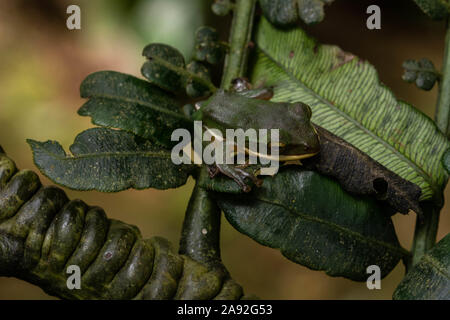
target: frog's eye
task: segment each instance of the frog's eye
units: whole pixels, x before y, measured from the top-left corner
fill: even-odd
[[[293,109],[293,112],[298,116],[303,118],[310,119],[312,115],[312,113],[311,108],[307,105],[303,103],[299,102],[300,103],[296,103]]]

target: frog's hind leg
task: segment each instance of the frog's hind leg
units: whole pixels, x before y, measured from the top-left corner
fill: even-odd
[[[244,192],[250,192],[251,190],[251,186],[244,180],[247,178],[251,180],[257,187],[261,186],[262,182],[262,181],[252,174],[251,174],[240,168],[231,165],[221,164],[217,164],[216,166],[219,171],[225,175],[231,178],[241,187]]]

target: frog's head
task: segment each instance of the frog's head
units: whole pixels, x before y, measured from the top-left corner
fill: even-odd
[[[295,103],[293,104],[289,104],[288,111],[288,116],[285,121],[284,128],[280,133],[279,157],[280,161],[298,160],[311,157],[317,154],[320,150],[320,144],[319,137],[316,130],[310,120],[311,118],[312,112],[309,106],[303,103]]]

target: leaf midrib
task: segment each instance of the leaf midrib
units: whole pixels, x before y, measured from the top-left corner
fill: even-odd
[[[210,90],[211,90],[213,94],[217,89],[212,82],[209,81],[201,77],[196,74],[189,71],[187,69],[176,66],[161,58],[157,56],[152,56],[152,59],[163,65],[165,67],[177,73],[182,75],[186,79],[195,79],[199,82],[206,86]],[[147,60],[146,63],[151,63],[147,56]]]
[[[450,275],[447,271],[442,265],[439,260],[428,254],[427,254],[425,255],[424,255],[423,259],[427,262],[439,273],[443,275],[446,279],[450,281]]]
[[[105,98],[113,100],[123,101],[140,105],[151,108],[152,109],[156,111],[161,113],[165,113],[174,117],[190,122],[190,120],[184,116],[176,112],[160,107],[155,104],[134,98],[122,97],[122,96],[107,94],[104,93],[100,94],[96,93],[87,97],[89,99],[101,98]]]
[[[395,247],[389,244],[370,237],[365,237],[359,233],[350,229],[344,227],[332,222],[316,217],[307,215],[293,210],[283,204],[279,202],[264,198],[265,197],[257,197],[257,200],[273,205],[278,206],[282,208],[290,213],[303,219],[325,225],[333,229],[339,230],[351,235],[357,238],[362,239],[363,242],[367,242],[382,246],[389,250],[399,254],[403,257],[404,256],[409,256],[410,252],[400,246],[399,247]]]
[[[267,51],[258,46],[258,49],[262,51],[272,62],[289,76],[294,82],[299,84],[303,88],[315,97],[320,101],[324,103],[331,110],[336,112],[343,117],[367,134],[397,155],[406,162],[418,172],[430,186],[434,194],[438,193],[438,188],[432,179],[430,174],[425,171],[417,165],[410,159],[405,155],[401,153],[391,145],[372,132],[360,123],[354,119],[349,115],[340,109],[336,107],[332,108],[333,104],[315,92],[298,79],[292,73],[288,71],[269,54],[268,55]]]
[[[171,158],[169,154],[165,152],[164,153],[160,152],[132,152],[130,151],[117,153],[113,152],[91,153],[84,154],[80,155],[64,156],[59,155],[44,149],[49,156],[50,154],[53,158],[64,161],[65,160],[76,160],[88,158],[114,157],[141,156],[151,158],[156,158],[169,159]]]

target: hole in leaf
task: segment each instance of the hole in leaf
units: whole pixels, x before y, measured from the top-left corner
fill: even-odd
[[[373,187],[377,193],[378,196],[382,196],[386,194],[388,186],[388,184],[386,180],[382,178],[377,178],[373,180]]]

